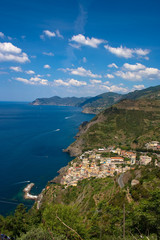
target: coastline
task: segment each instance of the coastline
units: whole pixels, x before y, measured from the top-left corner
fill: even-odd
[[[35,200],[39,197],[36,195],[34,195],[30,194],[31,189],[32,189],[35,184],[34,183],[30,183],[24,188],[23,193],[24,191],[24,199],[28,200],[26,199]]]

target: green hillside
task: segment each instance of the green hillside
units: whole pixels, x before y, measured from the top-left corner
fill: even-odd
[[[149,98],[144,97],[138,100],[122,100],[118,103],[107,109],[98,115],[90,122],[83,127],[76,141],[69,146],[66,151],[68,151],[73,156],[80,154],[84,151],[88,149],[103,147],[107,147],[110,145],[114,145],[119,146],[123,148],[143,148],[144,144],[149,141],[154,140],[160,141],[160,99],[151,98],[151,94]]]
[[[101,94],[95,97],[91,98],[88,99],[81,104],[79,106],[83,108],[83,112],[86,113],[96,113],[96,114],[100,112],[109,106],[110,106],[117,102],[121,99],[122,95],[117,93],[108,92],[108,93]]]
[[[39,210],[36,209],[36,205],[27,213],[23,205],[19,205],[13,215],[5,218],[0,215],[0,231],[8,235],[16,237],[16,239],[27,240],[76,240],[80,239],[87,240],[110,240],[123,239],[125,225],[125,239],[146,239],[154,240],[159,239],[160,235],[160,169],[151,165],[145,167],[141,167],[124,174],[124,180],[126,183],[125,188],[121,189],[118,186],[116,177],[109,177],[102,179],[97,179],[83,180],[75,187],[69,187],[65,189],[62,185],[48,184],[43,194],[43,199]],[[140,183],[135,186],[131,186],[132,179],[138,179]]]

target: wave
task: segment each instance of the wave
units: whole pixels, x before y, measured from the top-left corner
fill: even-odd
[[[73,116],[67,116],[69,117],[65,117],[65,119],[68,119],[72,117]]]
[[[14,185],[26,183],[30,183],[29,179],[28,181],[23,181],[15,183],[14,184]]]
[[[56,132],[60,131],[60,129],[56,129],[56,130],[53,131]]]
[[[8,201],[0,200],[0,203],[3,203],[15,205],[18,205],[22,202],[11,202],[10,200]],[[29,204],[26,204],[25,202],[25,206],[29,206],[29,207],[33,205]]]

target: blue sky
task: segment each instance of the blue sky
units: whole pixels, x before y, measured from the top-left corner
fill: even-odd
[[[0,101],[31,101],[38,97],[50,97],[56,95],[63,96],[94,96],[109,91],[123,93],[151,86],[159,85],[160,75],[160,15],[159,13],[160,5],[159,1],[139,0],[132,1],[84,0],[31,0],[6,0],[1,2],[0,15]]]

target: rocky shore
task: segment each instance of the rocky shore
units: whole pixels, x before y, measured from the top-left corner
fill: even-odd
[[[24,198],[27,199],[36,200],[38,197],[39,196],[30,194],[30,192],[32,188],[35,184],[33,183],[28,184],[26,187],[25,187],[23,191],[24,193]]]

